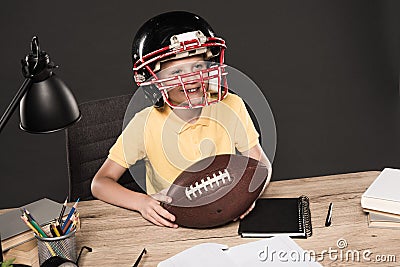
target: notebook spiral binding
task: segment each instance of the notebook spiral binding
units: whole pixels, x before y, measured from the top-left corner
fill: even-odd
[[[307,238],[312,236],[312,230],[311,215],[309,202],[309,198],[306,196],[303,195],[299,197],[299,208],[304,219],[304,225]]]

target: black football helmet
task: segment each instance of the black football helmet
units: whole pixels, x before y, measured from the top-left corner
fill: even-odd
[[[194,14],[183,11],[174,11],[161,14],[148,20],[138,31],[134,39],[132,46],[132,54],[134,77],[136,84],[142,87],[145,93],[146,97],[150,98],[154,106],[160,108],[164,106],[165,102],[173,108],[192,108],[205,106],[220,101],[226,97],[228,91],[226,79],[226,73],[224,69],[224,53],[226,46],[224,40],[215,36],[214,32],[209,24],[202,18]],[[195,55],[203,55],[204,60],[207,61],[207,67],[201,70],[181,75],[175,75],[166,79],[160,79],[156,74],[160,69],[161,63],[170,60],[186,58]],[[168,98],[168,90],[179,85],[185,94],[187,101],[187,105],[174,105]],[[201,84],[201,89],[204,95],[202,103],[192,103],[188,96],[187,85],[195,83]]]

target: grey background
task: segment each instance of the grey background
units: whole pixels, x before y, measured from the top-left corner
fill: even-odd
[[[400,116],[398,79],[399,69],[399,22],[400,1],[281,1],[247,1],[237,4],[220,1],[24,1],[3,1],[0,10],[1,57],[0,74],[0,108],[2,113],[23,81],[19,61],[28,51],[32,36],[37,35],[42,47],[60,67],[56,72],[72,89],[79,103],[133,92],[130,52],[131,43],[135,32],[147,19],[162,12],[173,10],[188,10],[203,16],[227,42],[226,62],[245,73],[261,88],[273,111],[277,128],[277,149],[274,164],[273,180],[369,170],[380,170],[384,167],[400,167],[399,120]],[[62,202],[67,194],[68,188],[64,132],[47,135],[30,135],[18,129],[19,116],[17,111],[0,135],[0,208],[19,206],[42,197],[47,197]]]

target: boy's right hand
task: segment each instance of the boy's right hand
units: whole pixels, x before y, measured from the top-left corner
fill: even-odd
[[[173,223],[175,220],[175,216],[163,208],[160,204],[160,202],[171,202],[170,197],[167,197],[162,191],[158,193],[150,196],[143,194],[139,200],[137,209],[145,219],[151,222],[156,225],[161,226],[165,226],[177,229],[178,225]]]

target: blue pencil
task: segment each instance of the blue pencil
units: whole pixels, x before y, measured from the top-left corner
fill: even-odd
[[[78,201],[79,203],[80,198],[78,198],[74,205],[71,209],[71,210],[68,215],[62,226],[62,230],[64,231],[64,229],[67,223],[75,211],[77,207]]]

